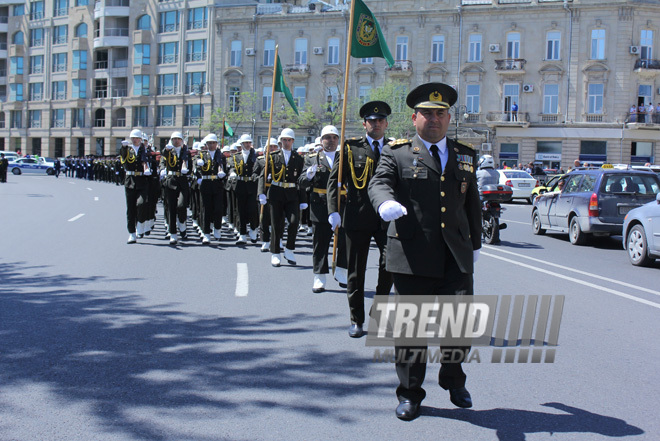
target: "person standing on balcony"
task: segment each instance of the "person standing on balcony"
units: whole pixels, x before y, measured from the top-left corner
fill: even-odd
[[[512,106],[511,107],[512,121],[518,121],[518,106],[516,102],[513,102]]]
[[[630,109],[629,112],[629,122],[633,123],[637,121],[637,114],[636,116],[637,111],[637,107],[633,104]]]
[[[654,107],[652,103],[649,103],[647,107],[646,108],[646,123],[648,123],[649,124],[655,122],[653,121],[654,117]]]

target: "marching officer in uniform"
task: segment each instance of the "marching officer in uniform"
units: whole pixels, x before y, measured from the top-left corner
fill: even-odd
[[[5,183],[7,182],[8,161],[3,152],[1,155],[0,153],[0,182]]]
[[[261,252],[268,252],[270,249],[271,229],[270,206],[267,204],[261,206],[260,221],[261,239],[263,243],[261,248]],[[253,178],[256,178],[261,186],[261,180],[263,177],[265,166],[266,155],[265,154],[257,159],[257,163],[254,169]],[[267,153],[273,153],[279,149],[279,144],[275,138],[271,138],[267,147]],[[267,181],[264,185],[267,191],[271,184],[270,173]]]
[[[386,263],[388,269],[393,275],[394,287],[398,295],[473,295],[473,269],[481,244],[481,209],[475,169],[477,163],[475,151],[469,146],[446,137],[450,119],[450,107],[456,102],[457,94],[453,88],[443,83],[428,83],[417,87],[407,95],[407,105],[415,110],[412,118],[417,134],[412,140],[397,140],[384,150],[381,162],[369,186],[369,193],[373,206],[383,220],[389,222]],[[397,359],[396,370],[400,383],[396,392],[400,403],[396,410],[397,417],[406,420],[415,419],[419,414],[420,404],[426,394],[422,386],[426,369],[425,357],[411,357],[411,348],[396,346]],[[470,395],[465,387],[466,377],[459,361],[443,359],[439,374],[439,385],[450,392],[450,399],[456,406],[465,408],[473,406]],[[464,356],[470,350],[462,348]],[[426,350],[425,345],[414,348]]]
[[[365,319],[364,298],[364,286],[367,261],[372,236],[380,251],[378,280],[376,291],[376,295],[388,295],[392,286],[392,278],[385,268],[385,247],[387,239],[386,232],[378,215],[369,201],[368,185],[378,165],[382,149],[388,141],[384,136],[388,123],[386,118],[391,112],[390,105],[381,101],[371,101],[361,106],[360,113],[366,133],[365,137],[347,140],[344,146],[342,173],[342,184],[347,188],[347,200],[343,218],[338,214],[338,199],[339,195],[338,182],[339,161],[335,162],[327,184],[329,220],[333,231],[341,224],[345,229],[348,264],[347,293],[350,311],[351,326],[349,330],[349,337],[358,338],[364,335],[363,324]]]
[[[146,217],[146,205],[148,197],[148,185],[145,177],[151,174],[148,164],[145,150],[141,143],[141,130],[133,130],[130,134],[130,142],[123,141],[120,150],[120,160],[124,167],[126,176],[124,181],[127,210],[127,228],[129,233],[128,244],[135,243],[137,238],[136,234],[141,237],[144,233]]]
[[[305,164],[302,175],[299,179],[301,187],[310,189],[311,193],[309,199],[310,215],[313,226],[313,268],[314,278],[312,290],[315,294],[325,291],[326,275],[329,271],[328,262],[328,248],[331,242],[333,231],[328,224],[327,184],[333,165],[338,158],[336,151],[339,141],[339,132],[335,126],[329,125],[322,128],[321,139],[323,149],[317,153],[308,154],[305,159]],[[337,232],[337,266],[335,270],[335,278],[342,287],[346,288],[346,269],[347,265],[344,228],[340,226]],[[345,191],[342,190],[342,201],[341,210],[343,211],[345,203]]]
[[[203,243],[208,245],[211,241],[211,224],[213,224],[213,234],[215,239],[219,240],[221,236],[222,218],[224,211],[223,195],[224,191],[224,183],[222,180],[226,175],[225,169],[226,165],[225,157],[218,148],[218,140],[216,134],[209,134],[205,139],[205,144],[206,148],[201,150],[195,158],[196,173],[197,177],[200,182],[201,210],[201,225],[203,236]]]
[[[167,203],[167,223],[169,228],[170,240],[170,245],[176,245],[178,241],[177,231],[180,232],[182,238],[186,238],[187,209],[189,202],[189,186],[187,176],[192,169],[192,160],[188,147],[184,144],[182,132],[173,132],[171,136],[170,142],[163,151],[161,155],[160,167],[160,175],[164,178],[163,183],[164,192]]]
[[[158,159],[159,154],[149,142],[146,133],[143,133],[143,145],[145,145],[149,166],[153,174],[148,179],[149,189],[147,223],[147,228],[144,235],[149,235],[155,225],[157,209],[157,205],[161,192],[158,168],[159,164]]]
[[[239,233],[239,237],[235,244],[246,244],[248,231],[252,242],[255,243],[257,239],[257,229],[259,221],[258,216],[257,183],[253,177],[253,170],[256,164],[257,156],[252,146],[252,137],[248,134],[243,134],[238,141],[241,146],[241,150],[229,158],[228,165],[230,171],[229,175],[229,179],[234,190],[236,204],[237,218]]]
[[[271,177],[270,189],[266,189],[263,174],[259,181],[259,201],[262,205],[269,204],[271,224],[272,228],[270,246],[272,266],[279,267],[281,262],[280,253],[280,240],[283,236],[285,224],[285,219],[288,220],[287,239],[284,251],[284,258],[292,265],[296,265],[296,260],[294,252],[296,244],[296,235],[298,230],[300,210],[307,207],[306,198],[299,188],[298,180],[301,175],[304,164],[304,159],[292,149],[295,138],[294,130],[286,128],[281,131],[280,138],[282,148],[276,152],[270,153],[266,161],[267,172]]]

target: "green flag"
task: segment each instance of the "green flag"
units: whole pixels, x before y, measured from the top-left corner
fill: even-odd
[[[351,49],[351,56],[355,58],[372,58],[370,57],[384,58],[391,68],[394,64],[394,60],[390,52],[379,25],[377,21],[372,13],[362,0],[354,0],[354,25]]]
[[[225,137],[232,137],[234,134],[233,130],[225,121],[224,126],[224,133],[223,131]]]
[[[291,93],[285,81],[284,77],[282,73],[282,68],[279,56],[279,53],[276,60],[276,70],[274,90],[277,92],[285,93],[284,94],[287,100],[297,115],[299,114],[297,107],[294,101]]]

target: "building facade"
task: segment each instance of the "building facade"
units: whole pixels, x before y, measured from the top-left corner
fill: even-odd
[[[190,140],[198,137],[214,109],[236,112],[251,107],[236,131],[250,132],[261,145],[267,136],[269,103],[281,109],[283,97],[271,95],[274,55],[277,46],[288,84],[299,107],[307,106],[331,114],[342,103],[350,3],[344,0],[269,2],[230,0],[148,1],[102,0],[92,5],[83,0],[44,0],[0,5],[0,148],[53,156],[86,153],[112,154],[131,128],[140,127],[161,146],[173,130],[184,130]],[[456,135],[502,163],[539,162],[550,168],[568,167],[576,159],[589,162],[654,163],[660,151],[660,62],[653,57],[660,23],[660,4],[646,0],[366,0],[378,20],[396,62],[390,69],[383,59],[350,59],[348,100],[354,110],[376,88],[392,81],[406,92],[422,82],[441,81],[456,87],[459,97],[452,114],[451,136]],[[318,124],[307,127],[302,123],[297,131],[299,145],[318,135]],[[349,116],[347,136],[359,135],[362,129],[355,115]],[[399,98],[394,110],[407,111]]]

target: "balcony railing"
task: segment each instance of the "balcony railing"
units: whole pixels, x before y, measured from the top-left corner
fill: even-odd
[[[660,123],[660,113],[652,112],[647,112],[643,113],[637,112],[627,114],[627,123],[637,123],[656,124]]]
[[[387,71],[412,71],[412,61],[410,60],[397,60],[392,67],[389,67],[389,66],[384,69]]]
[[[176,86],[161,86],[158,90],[158,95],[174,95],[178,92]]]
[[[191,21],[187,22],[187,30],[204,29],[208,27],[208,20],[194,20],[196,21]]]
[[[64,16],[68,15],[68,9],[66,8],[56,8],[58,9],[54,9],[54,17],[57,17]]]
[[[52,121],[52,127],[55,128],[61,128],[65,127],[65,120],[63,119],[57,119]]]
[[[128,96],[127,91],[128,93],[128,89],[118,88],[116,88],[112,90],[112,96],[116,98],[119,97],[126,97]]]
[[[36,11],[30,13],[30,20],[39,20],[44,18],[44,14],[43,11]]]
[[[502,59],[500,60],[495,60],[496,64],[496,71],[508,71],[523,70],[526,63],[526,59]]]
[[[128,67],[128,59],[116,59],[118,60],[113,60],[113,67],[116,68],[123,68]]]
[[[203,121],[203,118],[199,117],[187,117],[184,123],[185,126],[200,126]]]
[[[112,124],[113,127],[126,127],[126,119],[124,118],[115,118]]]
[[[41,65],[39,66],[31,66],[30,69],[30,74],[39,74],[43,73],[43,66]]]
[[[148,126],[148,121],[146,117],[134,117],[134,126],[137,127],[143,126],[144,127]]]
[[[585,117],[585,121],[588,122],[602,122],[603,120],[603,115],[601,114],[586,114]]]
[[[174,126],[174,122],[175,122],[173,117],[160,117],[162,118],[158,118],[157,125],[158,126]]]
[[[43,96],[43,94],[41,93],[34,93],[30,95],[29,100],[30,101],[41,101]]]
[[[29,128],[41,128],[41,121],[39,120],[32,120],[34,121],[29,121]]]
[[[285,66],[285,71],[290,73],[293,72],[305,73],[309,71],[309,65],[307,64],[289,64]]]
[[[186,61],[188,62],[199,61],[205,61],[207,58],[207,53],[203,52],[204,53],[188,53],[186,57]]]
[[[158,64],[173,64],[178,62],[178,54],[169,54],[167,55],[159,56],[158,59]]]
[[[56,92],[53,92],[52,97],[53,100],[65,100],[66,98],[66,92],[60,91]]]
[[[107,89],[98,89],[96,90],[95,91],[95,98],[107,98]]]
[[[104,118],[102,119],[95,119],[94,122],[94,127],[105,127],[105,120]]]
[[[66,64],[58,63],[60,64],[54,64],[53,67],[53,72],[66,72],[67,68]]]
[[[541,114],[540,117],[540,121],[543,123],[557,123],[559,119],[559,115],[557,114]]]
[[[44,44],[44,40],[42,39],[34,39],[30,41],[30,47],[42,47]]]
[[[94,63],[94,68],[95,70],[106,69],[108,68],[108,61],[106,60],[104,61],[98,61]]]
[[[637,59],[635,62],[634,69],[660,69],[660,60],[646,59]]]
[[[526,112],[519,112],[515,113],[511,111],[489,111],[485,119],[490,122],[503,122],[520,123],[524,123],[529,122],[529,114]]]
[[[127,28],[106,28],[104,31],[104,36],[107,37],[128,37],[129,35],[129,29]]]
[[[160,25],[159,28],[159,33],[177,32],[179,29],[179,24],[177,23],[171,23],[173,24],[168,24]]]
[[[467,118],[464,119],[464,122],[469,123],[476,123],[480,122],[481,116],[481,114],[479,113],[467,113]]]
[[[53,38],[53,44],[66,44],[67,42],[67,35],[54,35]]]

